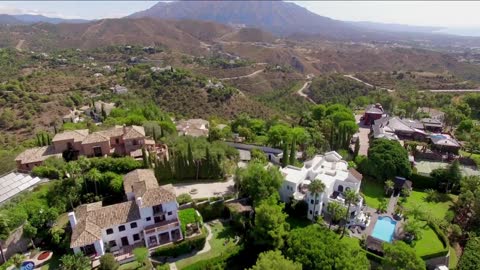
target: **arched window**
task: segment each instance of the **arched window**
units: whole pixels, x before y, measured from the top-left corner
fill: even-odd
[[[338,187],[338,191],[341,192],[345,191],[344,190],[344,189],[343,185],[339,185]]]

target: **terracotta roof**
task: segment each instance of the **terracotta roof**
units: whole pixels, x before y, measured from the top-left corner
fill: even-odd
[[[82,130],[65,131],[67,132],[58,133],[53,137],[52,142],[67,140],[69,140],[73,139],[75,143],[76,142],[80,142],[84,140],[88,135],[89,133],[88,129],[80,129]]]
[[[147,189],[142,196],[142,207],[149,207],[157,205],[168,202],[175,201],[176,199],[175,193],[162,186],[152,189]]]
[[[363,179],[363,175],[355,169],[354,168],[350,168],[349,171],[349,172],[353,177],[359,181],[361,181]]]
[[[132,125],[131,127],[126,127],[126,132],[123,136],[124,139],[128,139],[141,138],[145,137],[145,131],[143,127],[139,126]]]
[[[154,188],[158,187],[158,183],[153,171],[154,170],[148,169],[138,169],[129,173],[124,176],[124,187],[125,193],[133,192],[136,193],[138,192],[143,194],[142,189],[145,190]],[[142,196],[137,194],[136,194],[136,196]],[[140,184],[134,184],[138,182]]]
[[[106,137],[118,137],[123,135],[123,127],[118,125],[116,126],[106,130],[96,132]]]
[[[82,144],[87,144],[103,142],[109,141],[109,138],[100,134],[99,132],[95,132],[89,135],[83,140]]]
[[[73,228],[71,242],[71,247],[79,247],[91,244],[102,237],[102,229],[106,229],[113,226],[127,223],[141,219],[138,207],[134,201],[125,202],[103,207],[101,206],[101,202],[79,206],[76,210],[75,213],[77,220],[77,225]]]
[[[31,148],[26,150],[19,154],[15,159],[15,161],[19,161],[23,164],[38,162],[41,162],[45,160],[50,157],[55,157],[62,158],[62,154],[60,153],[56,153],[54,147],[52,146],[43,146],[45,147],[41,147]]]

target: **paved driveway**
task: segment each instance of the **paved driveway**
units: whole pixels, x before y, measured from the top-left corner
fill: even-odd
[[[358,132],[360,143],[359,155],[363,155],[367,156],[368,152],[369,144],[369,139],[370,127],[368,126],[362,125],[364,124],[360,122],[360,119],[362,115],[355,115],[355,118],[357,123],[359,127],[359,132]]]
[[[234,192],[234,184],[233,177],[231,177],[225,182],[220,182],[198,183],[188,183],[174,184],[175,191],[177,196],[181,194],[186,193],[190,194],[194,198],[201,198],[216,197],[222,195],[230,194]],[[189,192],[193,189],[197,190],[196,194],[192,194]]]

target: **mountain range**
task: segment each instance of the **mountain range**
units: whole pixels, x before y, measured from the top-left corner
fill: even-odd
[[[33,24],[41,22],[46,23],[56,24],[63,23],[85,23],[89,20],[79,19],[69,19],[50,17],[45,16],[41,15],[23,14],[12,15],[6,14],[0,14],[0,24],[7,25],[26,25]]]

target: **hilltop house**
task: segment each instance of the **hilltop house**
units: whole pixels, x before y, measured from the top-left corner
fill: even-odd
[[[372,104],[368,106],[367,107],[364,114],[363,119],[365,125],[372,125],[376,119],[377,120],[380,119],[385,114],[384,111],[383,107],[378,103],[374,104]]]
[[[284,180],[279,192],[282,202],[290,202],[292,199],[297,201],[302,200],[306,201],[308,205],[308,209],[307,218],[312,219],[320,214],[325,213],[327,208],[328,203],[333,202],[345,203],[344,191],[353,190],[357,193],[359,192],[361,183],[363,177],[359,172],[352,168],[348,169],[348,164],[335,150],[321,155],[316,155],[313,159],[306,162],[302,168],[292,166],[288,166],[280,169],[283,176]],[[308,191],[308,187],[313,180],[320,180],[325,184],[326,188],[318,197]],[[361,212],[362,201],[361,196],[359,201],[351,206],[349,210],[351,219],[356,218]]]
[[[130,156],[134,158],[142,158],[142,148],[145,147],[150,152],[156,152],[159,157],[163,159],[164,155],[168,155],[166,145],[156,145],[154,141],[146,137],[144,128],[140,126],[116,126],[106,130],[90,133],[87,129],[68,131],[61,133],[57,133],[52,140],[52,145],[43,147],[28,149],[17,156],[16,160],[17,164],[17,169],[23,171],[29,171],[34,167],[39,165],[45,160],[50,157],[63,157],[68,160],[75,160],[78,156],[97,157],[114,155],[126,156]]]
[[[189,119],[187,120],[181,120],[176,123],[176,128],[179,136],[194,136],[192,137],[208,136],[209,130],[209,121],[201,119]]]
[[[103,207],[101,202],[80,205],[72,212],[68,214],[70,224],[72,231],[70,246],[76,254],[81,252],[94,258],[104,255],[107,249],[115,254],[122,254],[129,253],[134,248],[140,246],[153,247],[184,239],[181,230],[175,193],[171,185],[159,186],[152,170],[146,169],[137,169],[124,176],[124,190],[128,201]]]
[[[373,136],[375,139],[380,138],[385,138],[395,140],[404,139],[420,141],[427,141],[428,135],[425,131],[425,127],[423,123],[419,121],[415,120],[407,119],[406,118],[402,119],[398,117],[383,117],[374,121],[373,126],[372,124]]]

